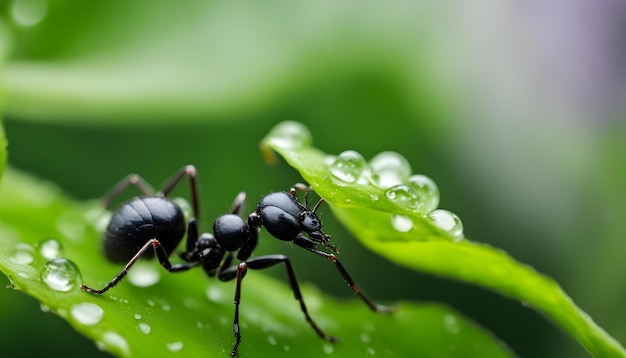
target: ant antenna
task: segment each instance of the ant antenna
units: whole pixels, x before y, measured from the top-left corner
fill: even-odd
[[[320,199],[313,208],[312,211],[314,213],[315,213],[317,209],[321,206],[322,203],[324,203],[324,199],[322,198],[320,198]]]

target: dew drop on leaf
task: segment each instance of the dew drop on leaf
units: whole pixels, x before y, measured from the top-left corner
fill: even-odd
[[[140,322],[137,327],[139,331],[147,335],[148,334],[151,332],[151,326],[144,322]]]
[[[424,175],[418,174],[410,176],[406,184],[413,189],[419,198],[421,210],[424,214],[436,209],[439,203],[440,195],[438,187],[432,179]]]
[[[179,341],[175,341],[177,342],[167,343],[166,344],[167,348],[172,352],[178,352],[182,350],[183,346],[183,342]]]
[[[456,335],[460,332],[460,328],[459,323],[456,317],[448,314],[444,318],[444,326],[445,328],[448,332]]]
[[[146,261],[141,261],[136,263],[132,270],[129,270],[128,275],[128,279],[131,284],[137,287],[148,287],[153,285],[159,282],[160,278],[160,273],[156,266],[152,262]]]
[[[10,260],[16,263],[20,264],[27,265],[33,262],[35,250],[32,246],[26,243],[16,243],[12,248],[9,256]]]
[[[277,345],[277,341],[275,337],[276,336],[270,335],[268,335],[267,339],[271,346],[272,345]]]
[[[347,183],[354,183],[360,180],[368,169],[367,163],[360,153],[352,150],[348,150],[339,154],[331,164],[329,169],[333,179],[340,182]]]
[[[308,128],[300,123],[293,121],[285,121],[274,127],[268,136],[268,140],[275,146],[286,149],[295,149],[303,147],[312,143],[312,136]]]
[[[70,311],[72,317],[77,320],[81,324],[89,326],[94,325],[100,322],[103,316],[104,312],[102,308],[96,304],[87,302],[73,304]]]
[[[402,215],[392,215],[391,222],[392,220],[392,226],[399,232],[407,232],[411,230],[413,226],[413,222],[409,217]]]
[[[60,292],[67,292],[82,284],[80,272],[75,263],[65,258],[58,258],[52,260],[45,264],[40,273],[40,277],[47,286],[53,290]]]
[[[58,240],[52,238],[44,239],[36,244],[36,249],[40,256],[49,261],[61,257],[63,251],[62,244]]]
[[[382,189],[386,189],[399,184],[405,183],[411,175],[412,171],[409,163],[404,156],[396,152],[390,151],[386,151],[380,153],[370,160],[369,165],[372,172],[371,178],[372,184]]]
[[[120,351],[126,356],[130,356],[130,351],[129,346],[126,340],[122,336],[115,332],[109,332],[103,333],[102,340],[97,342],[97,347],[102,350],[108,349]]]
[[[428,214],[427,217],[433,224],[443,230],[448,232],[454,237],[456,242],[463,240],[463,228],[462,223],[459,217],[455,214],[449,211],[441,209],[437,209]]]
[[[333,353],[334,351],[334,347],[332,345],[328,344],[324,344],[323,347],[323,349],[324,353],[329,355]]]
[[[412,188],[407,185],[403,184],[398,184],[400,185],[395,185],[387,189],[385,192],[386,197],[392,202],[398,206],[412,210],[417,210],[420,206],[419,197]]]
[[[206,293],[206,295],[209,300],[213,302],[222,302],[224,299],[224,292],[219,288],[215,286],[217,285],[211,285],[207,288]]]

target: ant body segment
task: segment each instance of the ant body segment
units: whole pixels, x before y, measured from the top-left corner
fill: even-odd
[[[122,204],[114,213],[104,235],[103,243],[104,253],[109,261],[126,265],[123,269],[100,290],[84,285],[80,288],[88,293],[102,294],[120,282],[140,257],[153,258],[155,254],[161,266],[173,273],[186,271],[200,265],[209,277],[217,276],[221,281],[236,280],[234,300],[235,308],[233,327],[235,342],[230,356],[238,356],[238,348],[241,342],[239,319],[239,308],[241,297],[241,284],[248,269],[258,270],[284,263],[291,288],[306,320],[319,337],[331,342],[336,342],[338,338],[326,334],[313,320],[307,311],[291,261],[284,255],[279,254],[251,257],[259,239],[259,230],[264,227],[270,235],[280,240],[289,242],[333,262],[344,280],[372,311],[384,313],[393,313],[393,308],[377,304],[363,294],[336,256],[338,249],[330,243],[330,236],[323,232],[321,221],[315,212],[324,201],[320,199],[310,210],[307,195],[313,188],[298,184],[288,192],[274,192],[262,197],[255,211],[244,220],[241,215],[247,197],[244,192],[238,194],[229,213],[218,217],[213,223],[213,234],[205,233],[200,234],[196,220],[199,214],[199,204],[195,166],[189,165],[176,172],[160,192],[153,194],[149,185],[139,175],[130,175],[118,183],[102,200],[106,207],[131,185],[137,187],[143,195],[131,199]],[[166,197],[186,176],[189,180],[193,217],[189,219],[186,230],[183,212],[179,206]],[[185,235],[185,230],[187,235],[185,249],[180,255],[182,263],[172,264],[169,258]],[[305,191],[304,203],[299,201],[297,190]],[[332,253],[318,249],[319,244]],[[240,262],[232,264],[235,257]]]

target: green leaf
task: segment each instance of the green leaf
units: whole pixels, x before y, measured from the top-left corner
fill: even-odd
[[[411,205],[399,205],[389,196],[389,192],[372,184],[374,172],[368,172],[367,165],[348,178],[332,174],[331,168],[337,164],[337,157],[326,154],[312,146],[312,137],[307,128],[296,122],[283,122],[275,127],[262,142],[267,156],[272,159],[270,149],[278,152],[288,163],[299,171],[302,176],[331,207],[334,213],[366,247],[392,261],[409,268],[482,286],[508,297],[518,300],[544,314],[578,341],[593,357],[626,357],[623,347],[600,327],[572,301],[555,281],[516,261],[504,252],[484,244],[464,239],[457,234],[449,232],[435,225],[420,208],[419,203]],[[403,228],[399,231],[392,223],[393,218],[399,216],[409,223],[410,229]]]
[[[7,170],[0,189],[0,270],[8,276],[14,288],[34,297],[52,312],[63,318],[79,332],[95,341],[98,346],[118,356],[195,356],[224,357],[229,355],[233,342],[232,330],[234,282],[224,283],[207,278],[200,269],[171,276],[155,262],[146,262],[130,270],[159,276],[158,282],[148,287],[138,287],[128,278],[102,296],[89,294],[78,289],[81,282],[94,286],[103,285],[120,270],[119,265],[107,263],[100,253],[97,224],[105,219],[102,209],[94,203],[76,203],[65,198],[55,186],[35,180],[14,170]],[[493,336],[449,308],[434,304],[399,303],[399,311],[393,315],[380,315],[370,312],[359,300],[338,301],[319,292],[311,285],[303,285],[303,294],[312,316],[329,333],[340,337],[340,342],[334,345],[319,339],[305,321],[288,285],[258,272],[249,272],[243,284],[241,314],[243,340],[240,350],[241,356],[304,357],[317,357],[333,352],[334,357],[401,356],[436,357],[440,356],[487,357],[511,357],[511,352]],[[67,293],[53,290],[40,276],[49,259],[56,255],[73,261],[79,269],[81,277]],[[59,255],[43,244],[61,243]]]
[[[7,141],[4,133],[4,129],[0,121],[0,179],[2,178],[2,174],[3,174],[6,163],[7,153]]]

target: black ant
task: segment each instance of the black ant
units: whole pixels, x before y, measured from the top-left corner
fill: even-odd
[[[104,236],[104,253],[109,261],[127,264],[103,289],[94,289],[85,285],[80,288],[91,293],[102,294],[113,287],[126,276],[129,270],[140,257],[152,258],[155,254],[161,265],[170,272],[182,272],[201,265],[209,277],[217,276],[222,282],[236,279],[234,325],[235,343],[230,356],[237,356],[241,338],[239,320],[239,309],[241,294],[241,283],[248,269],[264,269],[281,263],[285,265],[291,288],[307,321],[320,338],[335,343],[338,339],[323,332],[310,316],[302,296],[295,272],[289,259],[280,254],[250,258],[258,242],[260,228],[264,227],[275,238],[292,243],[334,263],[344,280],[372,311],[390,313],[393,309],[373,302],[363,294],[335,255],[339,250],[330,243],[330,236],[323,232],[321,222],[316,212],[324,200],[320,200],[309,210],[307,195],[313,188],[298,184],[288,192],[274,192],[263,197],[254,212],[245,221],[240,215],[246,201],[246,195],[242,192],[236,198],[230,212],[217,218],[213,225],[213,234],[204,233],[200,236],[196,219],[200,215],[195,166],[189,165],[176,172],[160,192],[153,194],[149,185],[139,175],[130,175],[118,183],[102,200],[107,207],[117,197],[130,186],[135,186],[145,195],[136,197],[122,204],[113,214]],[[187,224],[186,250],[180,254],[184,263],[172,264],[169,257],[185,236],[185,219],[181,208],[166,197],[185,176],[189,178],[193,216]],[[297,190],[305,191],[304,204],[298,199]],[[319,244],[333,253],[318,250]],[[239,263],[233,265],[235,254]]]

